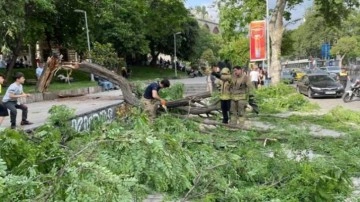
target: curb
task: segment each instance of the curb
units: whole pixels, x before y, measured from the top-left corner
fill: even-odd
[[[51,92],[37,93],[31,94],[31,96],[26,98],[20,98],[20,100],[19,101],[24,104],[27,104],[37,102],[47,101],[54,100],[59,98],[59,95],[77,95],[84,94],[82,95],[88,94],[92,94],[101,92],[104,90],[99,86],[90,86],[92,87],[87,87],[75,89],[67,90],[63,90]],[[0,96],[0,100],[2,100],[2,97],[4,96]]]

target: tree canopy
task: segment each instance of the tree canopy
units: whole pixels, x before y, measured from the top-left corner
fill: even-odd
[[[198,23],[190,14],[188,9],[186,9],[183,0],[110,0],[102,1],[92,0],[88,1],[82,0],[57,0],[47,1],[43,0],[15,1],[6,0],[0,2],[0,21],[2,22],[0,32],[0,47],[8,47],[4,50],[9,50],[15,62],[18,56],[25,46],[29,44],[34,52],[36,42],[41,41],[46,42],[49,50],[53,48],[63,48],[74,49],[82,53],[87,52],[87,42],[85,26],[85,18],[84,13],[75,12],[75,10],[82,10],[86,12],[91,43],[96,42],[103,44],[111,43],[118,56],[124,57],[130,55],[144,55],[151,53],[155,61],[159,52],[172,55],[174,51],[174,33],[181,32],[177,39],[178,57],[189,60],[196,51],[195,45],[198,39],[200,30]]]
[[[266,1],[258,0],[220,0],[219,3],[220,10],[221,24],[225,37],[229,37],[236,36],[239,32],[247,32],[246,25],[254,20],[258,20],[265,19],[266,8],[265,7]],[[285,28],[284,23],[284,19],[289,20],[291,19],[291,10],[297,5],[303,2],[302,0],[276,0],[275,7],[270,11],[269,28],[271,47],[271,62],[270,71],[273,83],[280,83],[281,59],[282,54],[281,49],[283,40],[283,36]],[[345,19],[353,8],[358,7],[360,4],[359,0],[337,1],[332,1],[314,0],[314,9],[318,11],[318,14],[324,17],[324,22],[329,26],[339,25],[342,19]]]

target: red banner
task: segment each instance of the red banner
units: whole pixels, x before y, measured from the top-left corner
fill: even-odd
[[[250,29],[249,27],[250,33],[250,61],[259,61],[266,60],[266,25],[265,21],[254,21],[250,23]]]

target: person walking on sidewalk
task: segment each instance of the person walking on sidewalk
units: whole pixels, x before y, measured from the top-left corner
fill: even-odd
[[[141,102],[144,108],[145,113],[149,116],[151,123],[156,117],[156,111],[157,101],[160,101],[160,104],[164,107],[166,107],[166,101],[159,96],[159,90],[164,88],[168,88],[170,85],[170,81],[167,79],[163,79],[162,81],[158,82],[150,83],[152,84],[148,85],[141,100]]]
[[[1,125],[5,117],[9,115],[8,112],[7,108],[4,106],[2,102],[0,102],[0,131],[2,130]],[[0,74],[0,95],[2,91],[2,86],[5,80],[5,79],[4,75]]]
[[[27,120],[28,111],[28,107],[24,104],[20,104],[19,99],[20,98],[25,97],[29,97],[30,95],[23,92],[23,88],[22,84],[24,84],[25,80],[24,74],[20,72],[16,72],[15,77],[14,76],[15,82],[9,86],[2,100],[4,105],[10,110],[10,114],[11,128],[14,129],[16,128],[16,126],[17,109],[22,109],[22,118],[21,125],[31,125],[32,123]]]
[[[227,124],[228,124],[229,118],[230,109],[231,105],[230,93],[230,89],[231,77],[229,68],[226,67],[221,70],[221,74],[220,79],[217,80],[217,84],[219,87],[220,92],[220,96],[221,108],[223,116],[223,120],[222,123]]]
[[[245,110],[248,104],[248,99],[249,95],[254,88],[253,84],[250,79],[247,75],[243,74],[242,69],[240,66],[235,66],[234,69],[234,74],[231,81],[230,91],[231,97],[231,106],[230,110],[231,114],[230,123],[234,125],[238,124],[242,125],[245,121]]]

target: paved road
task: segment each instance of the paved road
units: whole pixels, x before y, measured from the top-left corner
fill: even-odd
[[[341,106],[345,108],[357,111],[360,111],[360,99],[349,103],[344,103],[341,98],[313,98],[315,99],[310,99],[311,102],[317,103],[321,107],[320,112],[325,113],[338,106]],[[173,80],[170,82],[179,82],[187,84],[194,84],[205,83],[205,77],[198,77],[194,78],[185,79],[177,80]],[[348,90],[350,85],[350,82],[348,82],[348,86],[347,86],[346,90]],[[295,84],[294,87],[296,86]]]
[[[28,116],[30,121],[34,122],[34,125],[22,128],[27,129],[41,125],[42,123],[46,122],[48,115],[48,110],[54,105],[66,105],[77,110],[74,112],[77,114],[81,114],[115,104],[122,102],[120,95],[122,94],[120,90],[115,91],[111,91],[92,94],[80,97],[68,98],[27,104],[29,108],[29,114]],[[342,106],[349,109],[360,111],[360,100],[348,103],[344,103],[342,99],[330,98],[318,98],[316,99],[311,99],[310,98],[311,102],[318,103],[321,108],[320,112],[325,113],[329,111],[337,106]],[[170,82],[174,83],[178,82],[192,85],[201,84],[205,84],[205,77],[195,77],[197,78],[174,80]],[[10,125],[8,116],[4,121],[2,127],[9,127]],[[18,111],[18,123],[20,122],[21,116],[21,111]]]
[[[321,107],[320,112],[326,113],[332,109],[338,106],[341,106],[347,109],[349,109],[360,112],[360,100],[356,100],[352,102],[348,103],[344,103],[342,100],[342,98],[317,98],[313,99],[310,99],[311,102],[317,103]]]
[[[25,130],[26,130],[38,127],[45,123],[49,115],[48,112],[51,107],[55,105],[65,105],[71,108],[75,109],[75,114],[77,115],[82,114],[111,105],[117,104],[122,102],[120,95],[123,95],[119,89],[114,91],[109,91],[92,94],[87,95],[79,97],[65,98],[49,101],[38,102],[27,104],[29,111],[28,116],[28,120],[34,123],[33,125],[25,126],[17,126]],[[10,127],[10,120],[7,116],[3,122],[2,127]],[[17,122],[19,124],[21,120],[21,111],[18,109]]]

